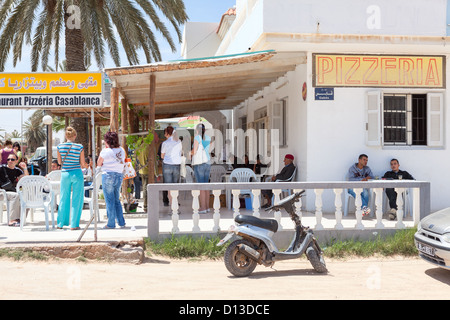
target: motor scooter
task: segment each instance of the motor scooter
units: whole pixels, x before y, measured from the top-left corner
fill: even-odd
[[[295,225],[295,234],[288,248],[284,251],[279,251],[276,246],[272,238],[273,234],[277,232],[278,228],[278,222],[273,219],[262,219],[248,215],[239,215],[234,218],[238,226],[232,225],[227,234],[217,245],[222,246],[232,238],[232,241],[227,248],[224,255],[224,259],[225,265],[229,272],[235,276],[242,277],[250,275],[259,263],[267,267],[272,267],[276,261],[300,258],[305,252],[308,259],[316,272],[321,273],[327,272],[326,264],[323,257],[323,253],[314,236],[312,230],[302,225],[299,216],[295,213],[295,204],[305,191],[304,190],[285,198],[277,204],[270,207],[265,211],[285,209],[290,216]]]

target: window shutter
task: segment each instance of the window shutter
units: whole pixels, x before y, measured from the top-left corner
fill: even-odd
[[[381,91],[372,91],[367,93],[367,101],[366,105],[367,109],[366,116],[366,144],[369,146],[381,146]]]
[[[279,135],[279,146],[283,146],[283,127],[282,129],[283,123],[283,118],[282,120],[283,114],[283,103],[279,101],[277,101],[272,103],[271,112],[272,110],[270,119],[271,123],[270,129],[273,129],[278,130]]]
[[[444,116],[443,118],[444,97],[443,93],[427,93],[427,136],[428,146],[434,147],[438,147],[443,146],[444,134]]]

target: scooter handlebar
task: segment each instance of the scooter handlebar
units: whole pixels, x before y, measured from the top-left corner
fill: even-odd
[[[281,210],[279,209],[284,208],[286,203],[291,202],[298,202],[298,199],[302,197],[305,192],[305,190],[303,190],[301,191],[296,193],[290,196],[285,198],[278,203],[277,205],[273,205],[264,210],[267,211],[274,210],[276,211]]]

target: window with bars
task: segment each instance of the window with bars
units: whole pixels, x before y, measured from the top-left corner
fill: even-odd
[[[445,96],[443,92],[429,92],[421,94],[394,94],[377,90],[375,91],[368,91],[366,97],[366,144],[369,146],[414,146],[443,147],[445,142],[444,139],[444,100]]]
[[[384,108],[383,113],[383,136],[385,145],[427,145],[427,94],[394,94],[392,95],[384,95],[383,100],[383,104]]]

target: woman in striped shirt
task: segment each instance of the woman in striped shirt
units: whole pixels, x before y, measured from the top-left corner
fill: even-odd
[[[85,168],[87,166],[84,159],[85,159],[83,147],[81,144],[74,143],[77,135],[76,131],[71,127],[67,127],[65,133],[67,142],[58,145],[58,162],[62,165],[60,194],[61,196],[58,210],[57,227],[60,229],[70,224],[71,230],[78,230],[80,229],[79,225],[84,201],[84,179],[81,167]]]

